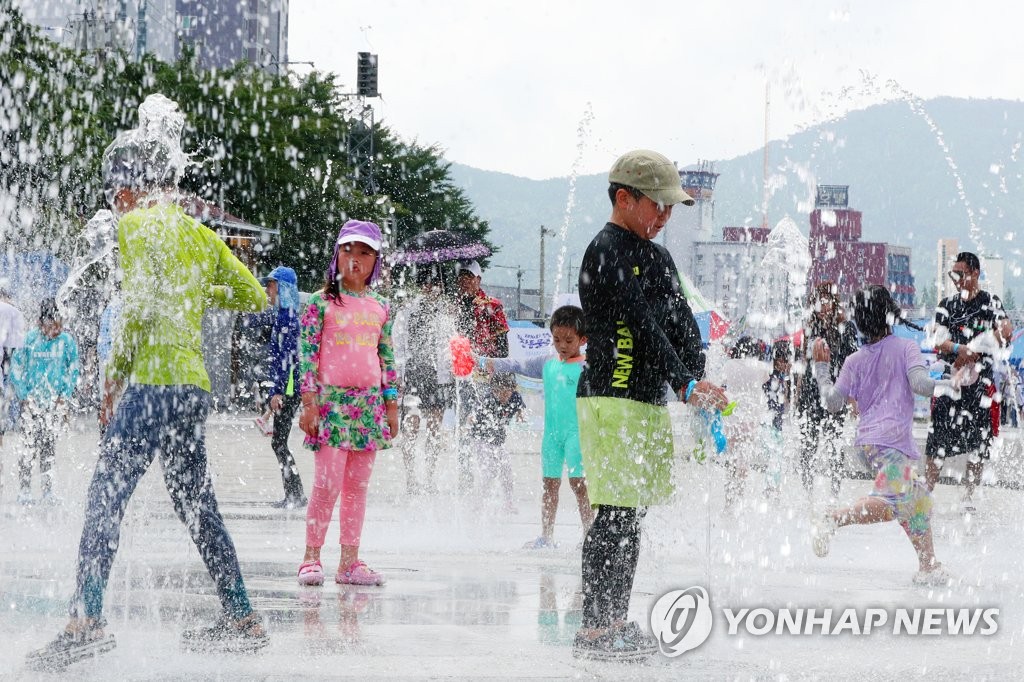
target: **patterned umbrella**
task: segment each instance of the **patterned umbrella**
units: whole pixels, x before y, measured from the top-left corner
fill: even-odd
[[[422,233],[409,241],[390,257],[392,264],[419,264],[438,263],[459,260],[483,258],[491,255],[492,251],[488,246],[476,240],[471,236],[463,233],[437,229]]]

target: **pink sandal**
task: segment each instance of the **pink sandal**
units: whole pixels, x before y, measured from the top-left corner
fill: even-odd
[[[356,561],[348,567],[345,571],[339,572],[336,576],[336,583],[340,584],[344,584],[368,586],[379,586],[384,584],[384,580],[383,576],[369,569],[363,561]]]
[[[298,581],[300,585],[309,586],[319,586],[324,584],[324,576],[322,566],[320,560],[303,562],[298,569]]]

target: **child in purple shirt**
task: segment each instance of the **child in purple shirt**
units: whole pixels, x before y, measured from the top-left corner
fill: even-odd
[[[846,360],[833,386],[828,369],[830,351],[824,340],[818,340],[813,349],[815,375],[825,407],[833,414],[842,410],[848,400],[855,400],[860,417],[856,442],[858,458],[876,475],[872,492],[849,507],[830,512],[815,528],[814,551],[821,558],[828,554],[830,542],[838,527],[854,524],[868,524],[897,520],[908,536],[918,556],[919,572],[913,577],[916,585],[946,586],[952,578],[935,558],[930,524],[932,499],[924,480],[917,474],[917,460],[921,457],[912,437],[913,393],[929,397],[937,390],[957,390],[949,381],[931,379],[919,348],[913,342],[892,335],[893,322],[916,327],[902,319],[900,309],[885,287],[873,285],[858,292],[855,299],[855,322],[865,339],[865,344]]]

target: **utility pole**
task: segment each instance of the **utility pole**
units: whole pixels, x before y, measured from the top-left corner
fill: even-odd
[[[516,276],[517,280],[516,315],[517,320],[522,316],[522,280],[524,272],[521,268],[517,266]]]
[[[539,287],[539,310],[541,320],[546,319],[545,296],[545,235],[552,232],[546,229],[542,224],[540,227],[540,264]]]
[[[763,163],[762,202],[762,228],[768,228],[768,204],[769,200],[768,179],[769,149],[769,124],[770,102],[770,81],[766,80],[765,89],[764,135]]]
[[[522,319],[522,281],[526,270],[518,265],[514,266],[502,265],[491,263],[490,268],[500,268],[514,270],[516,271],[517,284],[516,297],[516,306],[515,319]]]

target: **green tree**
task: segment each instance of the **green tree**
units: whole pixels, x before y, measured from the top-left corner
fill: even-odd
[[[400,244],[423,232],[435,229],[444,229],[468,233],[484,242],[490,226],[475,215],[472,205],[461,188],[455,186],[450,177],[450,163],[443,160],[437,148],[404,143],[396,140],[387,129],[381,129],[381,154],[384,160],[378,165],[376,179],[381,191],[391,197],[396,204],[395,218],[398,224],[396,237]]]
[[[1009,311],[1015,311],[1017,308],[1014,292],[1009,289],[1007,289],[1003,298],[1003,304],[1005,309]]]
[[[928,283],[922,288],[920,296],[920,304],[926,311],[930,312],[936,307],[938,302],[937,297],[937,289],[935,283]]]
[[[398,245],[422,230],[443,227],[486,239],[488,224],[480,219],[464,193],[450,181],[449,167],[436,148],[406,143],[384,125],[374,127],[378,196],[366,196],[363,180],[356,178],[348,152],[353,118],[334,74],[315,72],[301,79],[270,75],[243,62],[223,71],[201,71],[187,50],[175,64],[162,63],[148,57],[137,63],[123,55],[83,57],[50,41],[23,21],[9,0],[0,0],[0,83],[16,86],[0,88],[0,143],[0,185],[18,200],[15,210],[0,210],[0,220],[9,219],[0,237],[8,249],[47,248],[64,257],[74,251],[74,239],[85,219],[103,205],[99,169],[102,152],[118,131],[135,126],[137,105],[150,93],[161,92],[178,103],[188,119],[182,142],[196,162],[183,179],[183,187],[251,222],[280,230],[279,241],[258,245],[257,257],[266,267],[285,262],[298,270],[301,287],[318,288],[339,226],[351,216],[395,226],[390,242]]]

